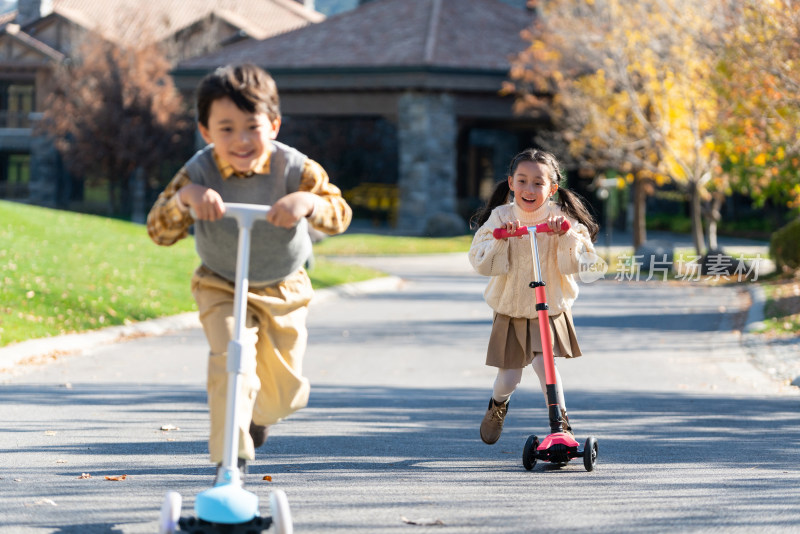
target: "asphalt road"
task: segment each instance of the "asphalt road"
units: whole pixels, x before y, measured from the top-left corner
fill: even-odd
[[[600,444],[597,468],[588,474],[579,459],[560,469],[540,463],[530,473],[521,466],[521,451],[528,434],[547,434],[546,414],[535,376],[530,370],[513,398],[503,437],[493,447],[481,443],[477,429],[489,398],[494,372],[483,364],[492,314],[481,297],[486,280],[473,274],[463,255],[422,258],[360,259],[405,278],[400,290],[323,300],[312,307],[306,372],[313,384],[309,407],[276,426],[250,469],[246,487],[259,495],[266,515],[269,492],[278,488],[286,491],[298,533],[517,533],[562,529],[584,532],[800,532],[800,474],[797,450],[800,432],[797,389],[778,385],[751,365],[734,328],[747,300],[740,290],[689,283],[603,281],[584,285],[573,314],[585,357],[559,363],[571,418],[579,442],[593,434]],[[105,346],[47,363],[22,365],[0,376],[0,533],[154,533],[164,492],[175,489],[184,496],[184,515],[190,514],[195,494],[209,487],[214,473],[206,457],[205,340],[199,328]]]

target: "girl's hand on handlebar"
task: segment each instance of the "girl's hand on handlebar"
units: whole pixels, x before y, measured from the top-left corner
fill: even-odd
[[[566,220],[564,216],[551,216],[546,221],[548,225],[552,232],[551,235],[559,236],[563,235],[567,232],[561,228]]]
[[[266,217],[267,221],[276,226],[287,228],[293,228],[301,219],[309,216],[313,212],[315,204],[314,194],[307,192],[294,192],[283,197],[274,203]]]
[[[187,184],[179,190],[180,200],[192,210],[192,214],[195,219],[200,220],[216,221],[222,218],[225,212],[225,207],[222,198],[217,191],[198,184]]]
[[[513,235],[518,229],[521,225],[519,220],[513,220],[515,221],[510,221],[505,224],[505,228],[508,233],[508,234]],[[509,238],[505,237],[501,239],[507,239]],[[523,236],[519,236],[517,237],[521,237]]]

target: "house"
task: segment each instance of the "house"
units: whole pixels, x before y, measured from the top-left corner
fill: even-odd
[[[519,149],[529,146],[536,131],[546,126],[546,117],[516,117],[512,110],[513,98],[498,93],[510,70],[510,57],[527,47],[519,33],[531,24],[532,12],[495,0],[375,0],[312,25],[263,40],[235,43],[219,51],[180,62],[174,72],[176,86],[190,92],[205,74],[223,64],[251,62],[268,69],[278,84],[284,118],[279,138],[298,148],[325,166],[334,181],[356,205],[356,213],[385,210],[385,218],[399,230],[411,234],[438,234],[464,231],[466,221],[498,178],[505,176],[507,163]]]
[[[89,32],[125,46],[145,41],[161,43],[175,61],[216,50],[234,42],[266,38],[324,20],[325,16],[293,0],[160,0],[156,2],[141,2],[134,0],[18,0],[18,9],[0,15],[0,198],[24,199],[47,206],[66,206],[69,199],[69,178],[57,153],[50,142],[33,134],[33,127],[43,108],[54,67],[70,59],[82,37]]]

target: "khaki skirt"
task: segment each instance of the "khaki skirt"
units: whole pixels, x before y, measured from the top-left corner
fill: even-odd
[[[486,365],[506,369],[517,369],[524,368],[532,362],[535,353],[543,352],[538,319],[516,318],[501,314],[495,313],[487,352]],[[569,358],[577,357],[583,355],[578,344],[571,312],[566,311],[549,317],[554,356]]]

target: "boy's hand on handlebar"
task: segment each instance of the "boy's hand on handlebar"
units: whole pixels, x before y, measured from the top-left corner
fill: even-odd
[[[283,197],[274,203],[266,216],[267,221],[276,226],[287,228],[293,228],[302,219],[312,214],[315,205],[314,194],[306,192],[294,192]]]
[[[546,221],[548,225],[552,232],[551,235],[560,236],[565,234],[566,232],[562,227],[566,221],[565,217],[561,216],[551,216]]]
[[[198,184],[187,184],[179,190],[180,200],[192,210],[192,214],[195,219],[201,220],[216,221],[222,218],[225,212],[225,207],[222,198],[217,191]]]

